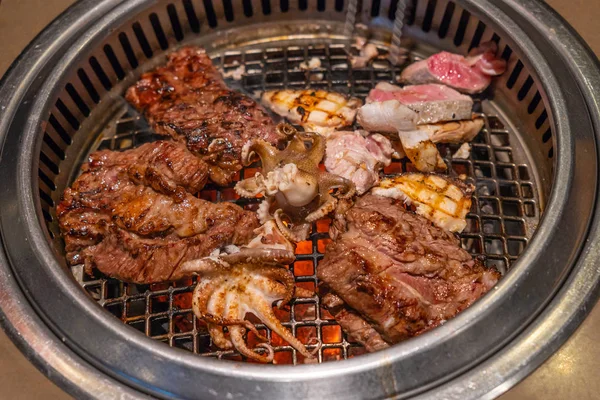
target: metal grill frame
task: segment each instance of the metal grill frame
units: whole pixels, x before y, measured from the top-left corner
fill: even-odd
[[[584,241],[595,201],[596,185],[590,191],[590,182],[596,182],[597,156],[591,149],[599,144],[592,123],[600,127],[596,86],[600,85],[596,61],[562,20],[535,1],[461,1],[470,16],[465,36],[472,34],[478,18],[501,33],[536,82],[548,113],[538,119],[542,133],[550,124],[552,141],[542,141],[540,154],[545,158],[555,142],[555,182],[542,221],[527,250],[494,292],[431,335],[427,334],[384,351],[341,362],[314,366],[276,367],[230,364],[177,351],[133,333],[105,313],[79,290],[76,283],[65,275],[41,226],[44,216],[39,204],[36,174],[43,125],[73,66],[125,20],[150,8],[143,0],[134,0],[121,4],[116,0],[83,2],[48,29],[19,61],[2,85],[0,102],[5,109],[0,125],[3,143],[0,173],[7,189],[0,194],[1,203],[9,206],[0,209],[4,244],[0,274],[4,289],[0,306],[12,335],[40,365],[62,374],[54,377],[74,393],[83,393],[91,397],[126,389],[122,382],[161,397],[169,393],[189,398],[208,391],[256,396],[306,395],[336,397],[393,395],[429,391],[447,397],[462,398],[467,380],[475,385],[468,395],[476,398],[491,390],[504,391],[545,359],[573,331],[597,297],[599,276],[595,265],[596,241]],[[519,74],[514,85],[517,91],[528,75]],[[557,293],[556,298],[538,315],[548,296]],[[447,354],[447,358],[431,365],[432,355]],[[600,238],[596,219],[589,235]],[[74,360],[78,368],[65,368],[64,359]],[[505,106],[518,114],[524,109],[517,104]],[[567,46],[555,46],[551,39],[557,37]],[[252,384],[261,382],[259,395]],[[531,338],[547,338],[542,345]],[[427,369],[427,378],[415,373]],[[511,348],[499,348],[510,340]],[[488,358],[491,352],[498,350],[497,356]],[[486,360],[479,368],[473,363]],[[558,80],[554,72],[564,72]],[[524,98],[529,102],[535,91]],[[445,387],[433,386],[448,381]],[[50,342],[54,352],[47,352]],[[585,249],[578,261],[580,248]],[[460,329],[461,335],[450,334]]]

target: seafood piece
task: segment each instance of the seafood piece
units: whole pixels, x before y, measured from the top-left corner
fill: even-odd
[[[463,92],[473,94],[482,92],[490,85],[492,76],[501,75],[506,69],[506,61],[496,57],[497,47],[495,42],[489,41],[470,51],[468,57],[443,51],[435,54],[424,60],[412,64],[405,68],[400,77],[404,82],[415,84],[434,83],[445,84]]]
[[[437,84],[416,85],[400,87],[384,82],[380,82],[370,92],[367,99],[367,103],[380,102],[395,100],[414,111],[417,115],[416,124],[426,124],[444,121],[471,119],[472,114],[473,100],[468,96],[460,93],[453,89],[443,85]]]
[[[324,162],[327,171],[350,180],[355,184],[357,192],[360,196],[379,182],[379,170],[391,163],[391,157],[394,150],[389,140],[385,137],[379,134],[368,135],[364,130],[354,132],[337,132],[327,138],[325,161]]]
[[[326,135],[336,129],[351,125],[354,120],[358,108],[363,104],[359,98],[345,96],[339,93],[313,89],[297,90],[285,89],[287,90],[274,90],[266,91],[262,96],[262,103],[280,116],[286,117],[291,123],[303,126],[307,131],[311,131]]]
[[[246,320],[247,313],[252,313],[262,322],[286,341],[305,357],[310,358],[313,356],[306,348],[291,332],[284,327],[273,312],[273,303],[278,302],[277,307],[283,307],[297,294],[293,275],[289,270],[273,263],[261,262],[239,256],[235,263],[205,258],[187,262],[185,266],[187,270],[192,270],[201,276],[193,293],[192,308],[196,317],[206,322],[212,339],[215,345],[222,349],[236,349],[244,356],[260,362],[272,362],[274,353],[270,343],[260,343],[257,347],[265,349],[267,354],[262,354],[248,347],[244,339],[246,331],[252,331],[259,340],[269,340],[260,334],[252,323]],[[303,296],[305,291],[298,289]],[[228,334],[223,330],[226,326]]]
[[[452,232],[461,232],[466,226],[466,216],[471,206],[471,196],[475,187],[458,180],[435,174],[405,173],[390,179],[383,179],[378,187],[373,188],[371,192],[375,195],[404,200],[405,203],[416,205],[416,213],[428,219],[439,227]]]
[[[433,142],[429,139],[429,135],[425,132],[421,131],[399,131],[400,142],[406,155],[420,172],[446,171],[447,167],[439,153],[438,149]]]
[[[262,165],[262,173],[256,173],[254,177],[242,180],[236,184],[235,190],[241,197],[254,197],[261,194],[266,197],[259,210],[261,220],[267,219],[269,215],[273,215],[278,227],[287,239],[294,241],[304,240],[308,235],[311,223],[325,216],[336,208],[337,198],[349,198],[355,193],[355,186],[351,181],[319,169],[319,164],[323,157],[325,149],[325,139],[318,134],[310,132],[298,132],[290,125],[280,123],[279,130],[288,135],[291,139],[286,148],[282,151],[262,140],[253,140],[244,147],[242,158],[243,165],[250,165],[254,152],[260,157]],[[335,196],[330,191],[337,189]]]
[[[434,143],[459,143],[470,142],[481,130],[483,128],[484,122],[483,118],[473,118],[475,119],[448,122],[433,124],[418,125],[417,129],[428,133],[430,140]]]
[[[364,105],[358,110],[357,119],[358,123],[365,129],[371,132],[382,132],[395,133],[400,130],[407,131],[415,130],[418,116],[413,110],[403,105],[398,100],[387,100],[368,103]]]
[[[375,44],[370,43],[366,43],[365,45],[361,47],[360,51],[359,56],[352,57],[351,64],[353,68],[363,68],[367,66],[370,61],[378,56],[379,52]]]

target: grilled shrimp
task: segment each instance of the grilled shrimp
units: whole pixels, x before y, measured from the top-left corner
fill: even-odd
[[[471,197],[474,187],[458,180],[435,174],[407,173],[392,178],[382,180],[378,186],[373,188],[371,192],[376,195],[404,200],[405,203],[416,205],[416,213],[421,215],[428,219],[438,226],[452,232],[461,232],[466,226],[466,216],[471,206]]]
[[[276,113],[288,119],[291,123],[303,126],[307,131],[311,131],[326,135],[332,132],[336,129],[351,125],[354,120],[358,108],[363,104],[359,98],[345,96],[339,93],[313,89],[295,90],[285,89],[287,90],[274,90],[266,91],[262,96],[262,103]]]

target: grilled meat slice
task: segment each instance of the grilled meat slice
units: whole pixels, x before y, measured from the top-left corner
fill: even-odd
[[[484,268],[481,263],[460,247],[458,239],[451,234],[432,225],[423,217],[409,212],[393,199],[366,194],[346,213],[348,230],[327,248],[325,256],[318,269],[318,277],[326,288],[339,297],[375,329],[387,343],[392,344],[432,329],[466,308],[493,287],[500,277],[496,270]]]
[[[183,144],[167,141],[158,141],[149,143],[136,148],[121,152],[106,150],[96,152],[90,155],[89,161],[85,168],[89,170],[96,170],[102,168],[108,168],[117,166],[126,167],[130,177],[134,182],[147,185],[162,193],[169,194],[174,193],[179,185],[192,194],[199,192],[205,186],[209,172],[208,164],[191,153]]]
[[[451,121],[467,119],[471,119],[472,115],[473,100],[469,96],[462,94],[451,88],[440,84],[430,84],[406,86],[401,88],[385,82],[377,83],[375,88],[371,90],[367,99],[367,103],[384,102],[391,100],[395,100],[417,113],[417,117],[416,124],[427,124],[445,121]]]
[[[506,69],[506,61],[496,57],[497,45],[493,42],[487,42],[476,48],[472,49],[467,57],[447,52],[440,52],[424,60],[411,64],[402,71],[401,78],[405,82],[414,84],[435,83],[445,84],[463,92],[472,94],[481,92],[489,86],[492,76],[501,75]]]
[[[433,143],[463,143],[472,141],[484,126],[484,122],[483,118],[475,118],[471,120],[464,120],[447,122],[432,124],[419,125],[416,129],[427,132],[430,138]]]
[[[84,172],[63,195],[63,200],[57,207],[59,225],[64,237],[68,263],[73,264],[84,263],[89,274],[94,266],[107,275],[136,283],[152,283],[177,278],[176,271],[182,263],[188,260],[208,255],[213,250],[229,244],[244,245],[252,236],[252,231],[259,225],[256,216],[233,204],[227,203],[214,204],[194,197],[179,186],[165,194],[130,179],[129,166],[125,164],[106,166],[91,161],[83,167]],[[180,181],[185,174],[179,175],[171,169],[166,171],[174,182]],[[167,179],[159,173],[155,179],[162,181]],[[97,153],[89,158],[97,160]],[[108,154],[102,154],[109,160]]]
[[[336,92],[310,89],[298,90],[288,89],[284,90],[274,90],[266,91],[262,97],[262,102],[277,114],[287,118],[290,122],[303,126],[307,131],[311,131],[326,135],[332,132],[336,129],[351,125],[354,120],[357,110],[362,104],[360,99],[353,97],[348,97]]]
[[[203,49],[187,47],[179,50],[169,55],[167,65],[143,74],[138,82],[127,90],[126,98],[138,111],[143,112],[152,127],[158,134],[170,136],[176,140],[185,143],[190,151],[200,156],[209,165],[210,179],[221,186],[231,182],[233,175],[241,169],[240,159],[242,146],[253,138],[262,139],[272,144],[276,144],[283,138],[277,131],[274,123],[261,106],[249,97],[229,89]]]

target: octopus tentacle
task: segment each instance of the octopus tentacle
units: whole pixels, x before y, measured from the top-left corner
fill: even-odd
[[[313,222],[318,220],[326,216],[330,213],[335,210],[338,200],[332,196],[328,196],[327,201],[317,209],[306,216],[305,219],[308,222]]]
[[[305,240],[308,236],[310,225],[308,224],[303,224],[296,226],[292,229],[291,229],[283,222],[282,217],[284,215],[283,210],[279,209],[274,213],[275,222],[278,228],[285,238],[293,242],[297,242]]]
[[[356,188],[353,182],[347,179],[337,175],[325,172],[319,175],[319,183],[320,193],[323,197],[327,193],[328,193],[333,189],[339,189],[336,195],[337,198],[344,199],[352,197],[356,192]]]
[[[260,173],[256,173],[255,177],[245,179],[237,183],[234,188],[235,192],[241,197],[252,198],[264,192],[265,188],[264,181],[264,177]]]
[[[272,204],[272,200],[269,198],[265,198],[259,205],[259,206],[257,210],[257,215],[259,219],[259,222],[264,225],[265,224],[271,219],[270,213],[270,209]]]
[[[290,270],[274,267],[267,267],[260,271],[267,277],[282,283],[285,289],[284,296],[278,303],[278,308],[282,307],[290,302],[294,296],[294,278]]]
[[[273,312],[271,305],[266,303],[262,298],[254,298],[253,301],[254,311],[264,324],[286,341],[294,348],[303,355],[308,358],[312,358],[312,356],[301,342],[297,338],[293,336],[291,332],[285,328],[277,318]]]
[[[247,166],[251,164],[253,160],[253,155],[257,154],[261,161],[263,170],[265,173],[272,170],[276,165],[277,156],[280,151],[269,143],[261,139],[254,139],[243,146],[241,156],[242,165]]]
[[[222,327],[212,323],[207,322],[207,327],[211,338],[214,345],[222,349],[228,350],[234,347],[231,341],[225,337]]]
[[[298,286],[295,286],[294,291],[294,297],[299,298],[311,298],[316,294],[312,291]]]
[[[273,361],[274,353],[271,346],[267,344],[263,343],[258,346],[267,349],[267,355],[263,355],[247,347],[245,342],[243,336],[245,332],[244,328],[240,326],[233,326],[229,329],[231,340],[236,349],[243,355],[256,361],[268,363]]]

